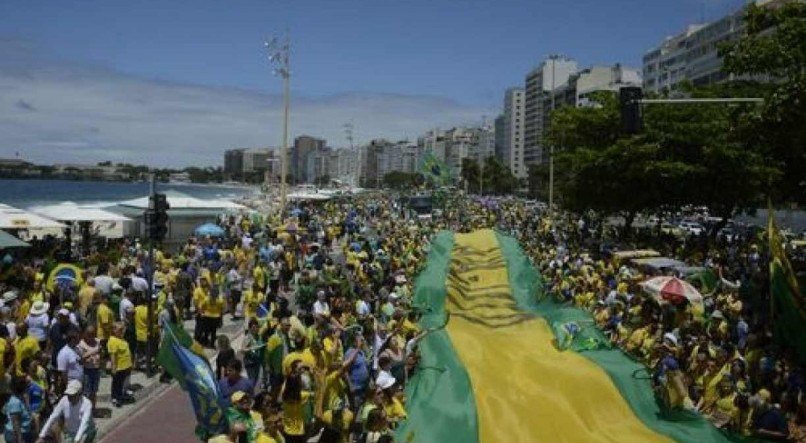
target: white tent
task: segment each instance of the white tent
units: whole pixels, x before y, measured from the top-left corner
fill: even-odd
[[[131,220],[127,217],[101,208],[90,206],[82,206],[72,202],[65,202],[63,203],[33,208],[33,211],[39,214],[52,219],[62,221],[78,222],[82,221],[101,222],[123,222]]]
[[[32,208],[32,211],[55,220],[70,223],[91,222],[96,235],[107,238],[120,238],[130,234],[130,229],[131,219],[122,215],[94,206],[85,206],[79,205],[73,202],[63,202],[63,203]]]
[[[65,225],[54,220],[35,214],[31,212],[0,203],[0,229],[60,229],[65,227]]]
[[[171,210],[204,209],[213,209],[225,211],[232,210],[247,209],[247,207],[227,200],[217,199],[206,199],[204,200],[184,195],[176,195],[168,194],[166,197]],[[125,207],[147,209],[149,205],[149,196],[139,198],[121,202],[117,205]]]
[[[328,195],[322,193],[306,192],[296,192],[287,195],[287,199],[293,201],[300,201],[311,200],[322,201],[331,199],[332,197]]]

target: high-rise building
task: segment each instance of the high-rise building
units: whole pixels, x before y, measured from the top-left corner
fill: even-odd
[[[253,149],[246,149],[242,150],[242,156],[243,160],[242,169],[243,173],[248,173],[270,171],[271,173],[278,172],[274,170],[279,168],[276,163],[279,161],[278,149],[274,148],[255,148]]]
[[[666,38],[656,47],[646,52],[643,57],[643,86],[645,91],[659,93],[665,90],[674,90],[684,81],[689,81],[695,86],[703,86],[729,80],[729,75],[722,70],[722,59],[718,53],[720,45],[724,42],[735,41],[745,33],[744,8],[740,9],[710,23],[689,25],[683,32]],[[775,7],[788,0],[755,0],[756,4],[763,7]]]
[[[494,122],[495,134],[495,155],[502,163],[506,164],[505,157],[504,147],[505,143],[505,119],[503,114],[499,114],[496,118]]]
[[[510,88],[505,92],[504,105],[504,110],[502,118],[502,124],[503,128],[501,152],[499,157],[515,176],[519,178],[525,178],[527,174],[524,158],[524,138],[525,116],[524,110],[525,104],[525,90],[522,88]]]
[[[230,179],[241,179],[243,172],[243,149],[231,149],[224,152],[224,174]]]
[[[544,159],[542,143],[547,117],[545,113],[545,100],[550,100],[548,92],[560,87],[566,83],[571,75],[577,72],[577,62],[566,57],[557,55],[552,55],[541,63],[538,67],[528,73],[525,80],[524,115],[525,122],[524,127],[524,169],[530,165],[543,163]]]
[[[307,177],[308,154],[312,152],[323,149],[327,145],[325,140],[306,135],[302,135],[295,138],[290,160],[290,165],[288,169],[288,173],[294,176],[294,180],[298,183],[308,182],[313,180],[317,177]]]

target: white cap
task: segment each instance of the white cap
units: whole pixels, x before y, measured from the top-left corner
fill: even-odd
[[[69,316],[70,312],[70,311],[65,308],[61,308],[57,313],[58,315]]]
[[[384,390],[389,388],[393,386],[397,380],[392,376],[385,372],[381,372],[376,380],[376,385]]]
[[[70,380],[67,385],[67,386],[65,390],[65,394],[70,395],[74,395],[80,393],[82,390],[82,383],[77,380]]]

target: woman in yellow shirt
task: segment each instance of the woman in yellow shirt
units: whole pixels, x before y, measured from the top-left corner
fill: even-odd
[[[300,374],[300,368],[299,364],[295,364],[292,369],[292,374],[287,377],[283,386],[281,394],[283,417],[283,433],[287,443],[303,443],[307,441],[306,434],[305,411],[307,404],[313,396],[312,392],[302,390],[302,384]]]
[[[216,338],[218,328],[221,326],[224,307],[224,300],[215,288],[200,302],[201,313],[201,319],[203,325],[201,339],[200,341],[208,346],[212,346]]]
[[[125,382],[131,372],[133,361],[131,351],[128,344],[123,338],[125,326],[122,322],[116,322],[113,327],[112,335],[107,342],[107,350],[109,354],[112,365],[112,402],[114,406],[119,407],[125,402],[133,400],[130,396],[126,395],[125,388]]]

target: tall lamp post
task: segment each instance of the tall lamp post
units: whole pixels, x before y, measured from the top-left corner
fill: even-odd
[[[280,76],[283,80],[283,107],[284,111],[283,122],[283,141],[280,160],[281,164],[281,201],[280,214],[281,218],[286,206],[287,192],[288,147],[288,132],[290,89],[289,90],[290,70],[290,41],[287,34],[282,40],[274,36],[270,41],[264,43],[269,55],[269,61],[273,68],[273,74]]]

